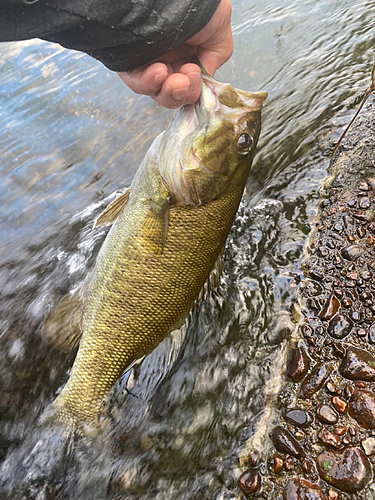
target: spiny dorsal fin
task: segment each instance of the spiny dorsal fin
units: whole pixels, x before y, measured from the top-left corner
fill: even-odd
[[[123,193],[107,206],[106,208],[101,214],[96,221],[94,227],[113,224],[119,216],[125,207],[128,201],[130,194],[130,189],[129,189]]]
[[[169,197],[159,202],[155,201],[151,201],[150,207],[144,221],[141,229],[144,236],[152,251],[156,254],[162,254],[163,252],[167,236],[169,223],[169,207],[170,209]]]

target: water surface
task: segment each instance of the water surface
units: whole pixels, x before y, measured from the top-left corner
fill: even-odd
[[[317,211],[318,189],[326,175],[329,153],[368,84],[374,57],[375,15],[372,1],[318,0],[311,1],[233,0],[234,57],[217,73],[217,78],[249,91],[267,90],[270,94],[263,113],[263,131],[247,189],[226,247],[223,286],[204,302],[187,329],[166,340],[126,379],[132,395],[117,386],[110,402],[114,430],[94,442],[80,441],[72,452],[59,448],[56,436],[36,430],[36,419],[66,381],[75,353],[61,354],[40,339],[42,321],[59,299],[82,282],[92,267],[106,231],[92,229],[94,218],[129,183],[152,140],[164,129],[172,113],[127,89],[116,76],[86,55],[37,40],[0,45],[0,242],[0,396],[0,438],[1,474],[6,483],[2,498],[37,498],[99,499],[114,497],[140,500],[235,499],[237,454],[251,431],[277,381],[284,354],[285,338],[291,326],[290,315],[302,277],[300,264]]]

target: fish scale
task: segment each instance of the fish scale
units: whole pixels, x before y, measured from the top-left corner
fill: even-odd
[[[96,223],[114,223],[99,253],[89,293],[82,294],[86,301],[83,309],[82,340],[68,382],[52,405],[52,415],[69,426],[84,429],[83,421],[95,426],[104,397],[131,363],[149,352],[187,317],[197,300],[212,271],[216,273],[220,266],[214,266],[222,251],[236,213],[246,183],[260,130],[260,112],[266,93],[254,94],[236,90],[204,75],[200,102],[194,106],[183,108],[164,133],[155,140],[137,172],[130,189],[111,204]],[[179,187],[175,186],[173,175],[165,175],[165,170],[173,171],[172,164],[166,169],[165,160],[180,164]],[[191,139],[190,154],[185,154],[187,143],[184,137]],[[168,143],[168,155],[163,154]],[[176,136],[176,150],[172,147]]]
[[[88,328],[83,338],[71,378],[58,399],[62,420],[69,420],[71,415],[78,419],[84,418],[89,420],[95,417],[103,397],[120,376],[126,366],[136,358],[148,352],[161,340],[160,335],[166,336],[182,316],[187,313],[204,284],[224,244],[234,218],[244,188],[239,188],[226,196],[207,205],[192,209],[188,207],[171,207],[168,237],[163,254],[159,256],[143,252],[134,259],[131,245],[123,247],[124,251],[119,256],[119,247],[114,245],[111,253],[102,268],[98,268],[98,276],[92,287],[98,291],[91,296],[85,318]],[[115,259],[117,263],[113,273],[113,280],[108,274]],[[130,288],[134,291],[130,294],[123,294],[124,288]],[[103,302],[107,305],[98,310],[98,303]],[[142,301],[142,313],[137,311]],[[93,375],[97,383],[92,384]],[[83,416],[81,408],[86,408]]]

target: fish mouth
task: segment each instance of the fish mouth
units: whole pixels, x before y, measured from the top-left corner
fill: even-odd
[[[201,127],[208,124],[211,117],[219,114],[230,119],[232,115],[237,114],[239,109],[243,108],[244,111],[260,111],[264,102],[268,96],[268,92],[250,92],[237,89],[228,84],[224,84],[207,74],[202,74],[202,88],[200,97],[195,105],[189,105],[194,116],[194,121]]]

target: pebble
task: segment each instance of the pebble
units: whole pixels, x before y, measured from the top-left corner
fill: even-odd
[[[300,390],[302,399],[306,399],[309,398],[321,388],[326,381],[330,375],[334,368],[332,364],[328,363],[320,363],[315,366],[310,374],[306,378],[302,384]]]
[[[284,460],[279,455],[275,454],[274,459],[274,473],[277,474],[281,472],[283,468],[284,464]]]
[[[304,460],[302,464],[302,468],[305,473],[310,474],[312,470],[312,464],[308,460]]]
[[[330,336],[337,339],[341,339],[347,336],[351,331],[353,326],[353,322],[345,315],[340,314],[331,319],[328,326],[328,332]]]
[[[304,349],[298,346],[291,351],[289,359],[286,370],[287,375],[295,382],[300,381],[306,374],[309,368],[309,364],[308,359],[304,350]]]
[[[367,209],[370,208],[371,204],[370,199],[366,197],[367,198],[362,198],[359,203],[359,207],[363,209]]]
[[[350,380],[375,381],[375,360],[371,353],[361,349],[351,346],[346,351],[344,358],[343,358],[339,367],[339,371],[343,377]]]
[[[340,302],[334,294],[331,294],[331,295],[324,305],[321,312],[319,318],[323,321],[331,319],[338,311],[340,306]]]
[[[339,436],[340,436],[344,435],[347,431],[346,427],[337,427],[334,429],[334,433]]]
[[[320,421],[324,424],[328,424],[332,425],[338,422],[338,415],[336,411],[331,407],[327,405],[323,405],[317,408],[317,416]]]
[[[356,389],[353,394],[349,402],[349,415],[356,420],[358,424],[362,427],[366,429],[375,429],[375,394],[371,392],[366,390]]]
[[[297,408],[295,408],[290,410],[285,414],[285,418],[295,425],[301,428],[305,428],[309,427],[312,421],[312,417],[311,413],[305,410]]]
[[[261,486],[261,477],[258,471],[250,469],[246,471],[239,477],[238,482],[240,488],[245,495],[249,495],[259,490]]]
[[[375,437],[369,437],[365,439],[361,441],[361,443],[365,453],[367,456],[371,456],[375,454]]]
[[[286,429],[280,426],[276,426],[273,430],[272,434],[272,438],[275,448],[281,453],[289,454],[299,459],[305,458],[305,454],[302,448],[298,442],[290,432]]]
[[[258,451],[256,450],[254,450],[250,452],[248,456],[248,464],[253,467],[256,467],[259,463],[260,459],[260,455]]]
[[[348,403],[341,398],[336,396],[335,395],[332,399],[332,403],[335,409],[340,413],[345,413],[347,409]]]
[[[338,500],[339,496],[339,493],[335,490],[332,488],[330,488],[328,494],[329,494],[328,499],[329,500]]]
[[[283,499],[286,500],[328,500],[319,486],[311,483],[303,479],[299,479],[295,478],[295,479],[289,481],[283,493]]]
[[[336,448],[340,448],[341,444],[341,440],[340,440],[339,436],[336,435],[330,432],[327,428],[323,427],[318,433],[318,437],[323,444]]]
[[[342,248],[341,253],[342,257],[346,259],[347,260],[354,261],[358,259],[362,254],[363,253],[363,249],[360,245],[356,244],[354,244],[347,247]]]
[[[375,344],[375,323],[373,323],[370,327],[369,331],[369,335],[368,337],[369,341],[371,344]]]
[[[355,493],[363,489],[369,481],[371,477],[371,466],[367,458],[359,448],[349,447],[340,452],[325,452],[318,456],[317,461],[317,466],[320,477],[329,484],[342,491],[348,493]]]
[[[294,469],[294,463],[292,457],[287,457],[284,464],[284,467],[286,471],[290,471]]]

